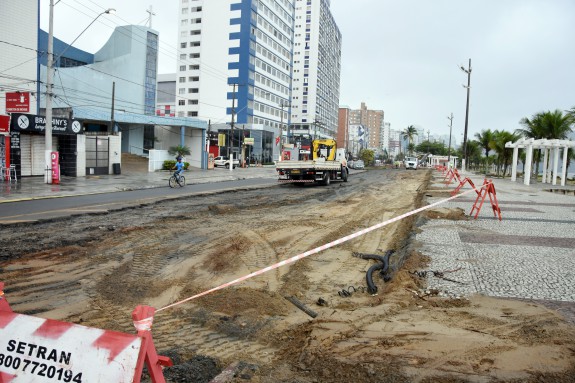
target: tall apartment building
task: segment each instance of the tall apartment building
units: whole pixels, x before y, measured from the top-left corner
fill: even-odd
[[[384,150],[383,144],[384,124],[384,110],[371,110],[367,108],[366,104],[362,101],[360,109],[350,111],[350,124],[360,124],[366,127],[369,134],[367,141],[367,147],[377,152]]]
[[[341,55],[341,34],[331,13],[329,0],[295,0],[295,16],[293,62],[293,85],[291,101],[291,128],[295,136],[328,137],[335,138],[337,133],[340,85]]]
[[[176,111],[178,116],[192,116],[211,121],[212,129],[227,134],[226,147],[220,148],[226,154],[231,151],[239,155],[241,138],[248,136],[254,139],[254,143],[245,155],[268,161],[279,156],[282,131],[281,126],[289,123],[289,110],[291,91],[294,12],[294,0],[180,0],[179,25]],[[232,130],[232,123],[236,129]]]
[[[349,153],[349,127],[350,113],[351,109],[346,106],[340,106],[339,109],[338,126],[336,138],[337,148],[345,148]]]

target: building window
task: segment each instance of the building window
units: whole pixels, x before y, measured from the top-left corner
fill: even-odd
[[[185,94],[185,88],[179,88],[178,91],[179,94],[181,95]]]
[[[188,117],[196,117],[198,116],[198,112],[196,111],[188,111]]]
[[[183,83],[187,80],[186,79],[185,77],[179,77],[179,83]]]
[[[178,105],[185,105],[185,100],[179,100],[178,103]]]
[[[182,42],[184,43],[181,43],[181,48],[186,48],[187,47],[187,43],[186,42]]]
[[[198,65],[189,65],[189,70],[199,70],[200,68],[200,66]]]
[[[186,66],[185,65],[181,65],[179,68],[180,71],[185,71],[186,70]]]

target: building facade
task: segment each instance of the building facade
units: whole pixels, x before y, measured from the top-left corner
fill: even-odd
[[[338,126],[336,140],[338,148],[345,148],[347,153],[350,151],[349,144],[349,140],[350,108],[345,106],[339,106],[338,122]]]
[[[339,108],[342,36],[331,13],[329,0],[295,0],[294,57],[293,86],[291,102],[292,108],[291,123],[294,135],[301,137],[310,137],[333,138],[337,136]]]
[[[205,167],[207,160],[205,148],[207,124],[197,119],[155,118],[158,45],[158,32],[142,26],[118,26],[102,48],[96,53],[81,51],[56,38],[52,39],[55,74],[52,79],[51,108],[53,114],[51,135],[45,135],[48,34],[39,29],[40,8],[37,0],[9,0],[2,3],[1,21],[2,35],[9,44],[0,44],[0,71],[10,75],[0,78],[0,87],[6,91],[30,91],[33,101],[28,110],[11,111],[11,115],[0,119],[8,122],[8,130],[2,130],[0,157],[3,165],[15,165],[18,176],[40,176],[56,170],[46,159],[57,152],[59,174],[66,176],[81,176],[93,174],[110,174],[120,170],[122,153],[146,154],[151,149],[161,152],[158,157],[167,156],[169,146],[186,145],[192,148],[192,156],[186,160],[194,166]]]
[[[331,14],[329,0],[180,0],[178,39],[177,89],[176,108],[178,116],[197,117],[211,121],[213,137],[222,132],[226,137],[224,145],[209,151],[225,155],[232,153],[241,158],[254,157],[265,162],[279,159],[283,142],[300,145],[305,137],[304,147],[313,136],[335,138],[338,126],[338,109],[340,76],[341,34]],[[252,138],[253,146],[244,145],[246,137]],[[210,146],[223,144],[211,138]]]
[[[176,117],[176,73],[171,73],[169,74],[158,74],[157,83],[156,113],[157,116],[163,116]]]
[[[217,149],[223,156],[233,152],[236,157],[253,157],[265,162],[279,158],[281,137],[286,135],[289,121],[292,67],[292,55],[294,12],[294,0],[235,0],[207,1],[180,0],[178,40],[179,52],[177,74],[177,115],[195,117],[211,121],[213,129],[226,135],[225,145]],[[244,145],[244,137],[253,138],[253,146]],[[212,141],[210,145],[219,144]]]
[[[362,101],[360,109],[352,110],[350,112],[350,124],[361,124],[369,131],[369,135],[366,139],[367,143],[367,147],[377,153],[381,152],[384,148],[383,144],[384,124],[384,110],[372,110],[367,108],[366,104]]]
[[[39,0],[3,0],[0,6],[0,35],[4,43],[0,44],[0,115],[5,115],[5,92],[30,92],[30,109],[26,112],[35,114],[37,110],[39,89],[38,74],[38,26]],[[15,15],[22,15],[25,17],[19,17]]]

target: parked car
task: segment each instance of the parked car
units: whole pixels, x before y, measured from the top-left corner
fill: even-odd
[[[363,160],[356,160],[354,163],[354,169],[363,169],[365,168]]]
[[[228,157],[226,156],[218,156],[214,158],[214,166],[217,167],[219,166],[229,168],[229,166],[230,162]],[[239,165],[239,160],[235,159],[233,161],[233,168],[237,168],[235,167]]]
[[[406,157],[404,161],[405,167],[407,169],[411,169],[416,170],[418,166],[418,159],[415,157]]]

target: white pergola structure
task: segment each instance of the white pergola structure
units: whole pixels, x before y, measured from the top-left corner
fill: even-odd
[[[444,164],[448,166],[449,162],[451,162],[451,168],[456,168],[457,161],[458,157],[454,156],[445,156],[435,155],[431,155],[427,157],[428,166],[430,167],[434,167],[440,165],[444,165]]]
[[[562,150],[562,157],[561,186],[565,186],[568,155],[569,148],[575,148],[575,141],[554,139],[550,140],[546,139],[540,139],[536,140],[532,138],[528,139],[521,139],[513,143],[508,141],[505,145],[506,148],[513,148],[513,157],[511,181],[516,182],[518,155],[518,149],[526,149],[526,158],[524,172],[524,184],[529,186],[533,159],[533,151],[534,149],[543,151],[543,170],[542,183],[551,183],[556,186],[558,173],[560,151]]]

